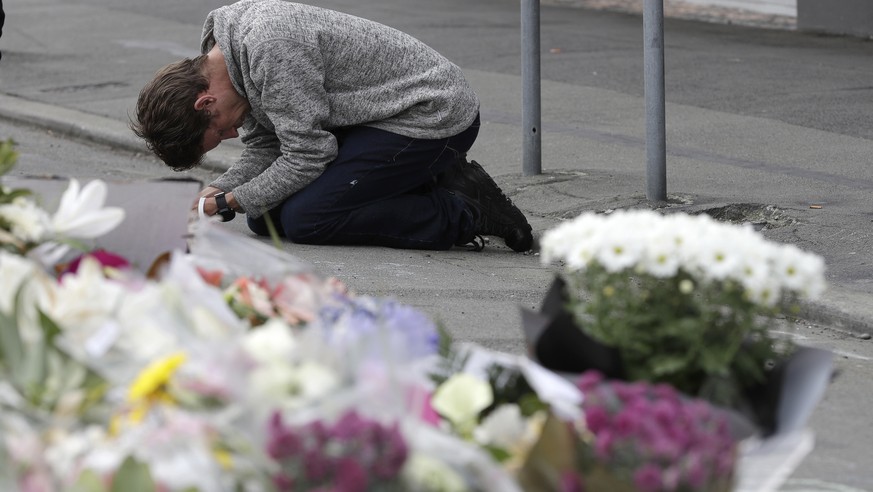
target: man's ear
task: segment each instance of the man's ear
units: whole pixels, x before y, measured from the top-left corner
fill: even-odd
[[[214,104],[216,100],[215,96],[211,95],[207,93],[202,93],[195,101],[194,105],[194,109],[197,111],[208,109],[210,105]]]

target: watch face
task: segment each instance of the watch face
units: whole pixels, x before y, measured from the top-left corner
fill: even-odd
[[[236,212],[230,209],[223,209],[225,210],[221,210],[217,213],[222,217],[222,222],[226,222],[231,220],[235,218]]]

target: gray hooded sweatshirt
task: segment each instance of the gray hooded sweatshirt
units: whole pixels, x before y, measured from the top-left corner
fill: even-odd
[[[337,143],[330,129],[358,125],[370,126],[413,138],[438,139],[458,134],[473,123],[479,108],[479,101],[459,68],[434,50],[412,37],[390,27],[343,13],[281,0],[244,0],[215,10],[208,15],[203,28],[201,50],[206,53],[217,43],[225,58],[230,78],[237,92],[249,102],[252,110],[241,131],[245,148],[239,161],[210,185],[226,191],[233,191],[235,198],[250,217],[258,217],[316,179],[337,155]]]

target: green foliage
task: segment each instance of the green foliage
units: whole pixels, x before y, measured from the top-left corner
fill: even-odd
[[[7,381],[23,399],[22,404],[31,408],[38,414],[51,413],[64,396],[72,392],[80,392],[82,397],[77,410],[84,414],[101,401],[107,387],[104,379],[74,359],[55,343],[60,330],[55,322],[38,309],[31,315],[24,313],[23,287],[16,293],[12,313],[0,313],[0,376]],[[26,340],[20,335],[30,324],[38,335],[36,340]]]
[[[110,492],[154,492],[156,488],[147,465],[136,461],[136,460],[129,456],[114,475]]]
[[[9,172],[17,163],[18,153],[14,150],[15,144],[14,140],[9,139],[5,141],[0,141],[0,177]],[[0,205],[12,202],[15,198],[31,194],[30,190],[22,189],[18,189],[10,190],[0,186]]]
[[[515,404],[519,405],[522,415],[528,417],[539,411],[548,409],[548,405],[541,401],[520,370],[514,367],[507,367],[497,364],[493,364],[487,368],[488,381],[494,393],[494,402],[482,412],[482,416],[486,416],[498,407],[504,404]]]
[[[766,319],[776,311],[747,300],[740,286],[727,282],[697,283],[691,275],[682,271],[670,278],[657,278],[647,274],[633,275],[627,272],[611,273],[594,263],[584,272],[567,275],[569,307],[579,325],[589,336],[620,351],[624,369],[629,379],[668,383],[686,394],[704,397],[718,404],[729,404],[742,388],[764,380],[767,362],[777,357],[773,339],[767,334]]]
[[[0,141],[0,176],[5,174],[14,167],[15,163],[17,162],[18,154],[15,150],[15,143],[11,138],[4,141]]]

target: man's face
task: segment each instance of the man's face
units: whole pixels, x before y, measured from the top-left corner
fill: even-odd
[[[250,108],[248,104],[245,100],[240,98],[240,100],[225,104],[218,102],[210,109],[211,116],[209,128],[205,132],[203,140],[203,153],[208,152],[218,146],[220,142],[227,139],[236,138],[239,136],[238,130],[243,124],[249,112]]]

